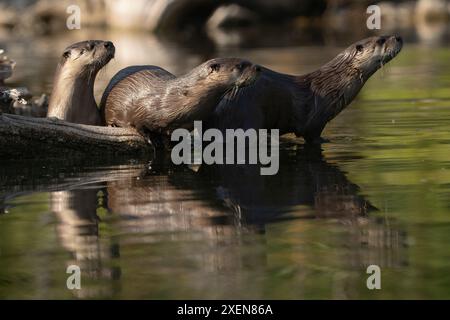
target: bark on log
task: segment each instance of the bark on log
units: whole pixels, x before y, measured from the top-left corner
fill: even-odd
[[[0,158],[21,158],[49,157],[54,158],[75,157],[79,156],[83,157],[90,156],[94,157],[127,156],[139,157],[151,155],[153,149],[136,130],[129,128],[118,128],[91,126],[71,123],[57,119],[43,118],[32,118],[9,114],[0,113]]]

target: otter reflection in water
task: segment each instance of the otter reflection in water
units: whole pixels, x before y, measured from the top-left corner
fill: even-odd
[[[127,234],[138,233],[136,241],[141,241],[144,233],[149,242],[157,241],[162,234],[169,234],[173,237],[186,237],[185,231],[195,239],[199,237],[218,240],[226,236],[239,234],[244,230],[251,232],[265,232],[268,223],[290,219],[332,219],[351,225],[369,225],[374,230],[385,230],[386,226],[377,222],[374,216],[368,214],[374,207],[360,195],[358,186],[350,182],[346,176],[338,167],[327,162],[317,147],[302,149],[297,146],[292,149],[284,148],[280,151],[280,172],[273,176],[260,176],[259,166],[239,165],[202,166],[197,173],[186,168],[154,163],[153,168],[138,170],[129,178],[112,181],[107,183],[108,205],[109,210],[120,217],[120,224]],[[372,240],[360,240],[365,243]],[[393,247],[399,246],[398,242]]]
[[[113,237],[106,243],[100,241],[99,232],[99,225],[100,219],[97,213],[97,209],[102,206],[103,197],[100,195],[103,188],[103,183],[92,183],[88,184],[79,189],[67,191],[56,191],[50,193],[50,206],[51,210],[56,216],[58,220],[57,229],[56,227],[58,237],[62,245],[67,251],[71,253],[71,257],[66,261],[66,267],[73,265],[79,266],[82,273],[83,283],[86,280],[115,280],[119,279],[121,275],[121,271],[119,267],[112,267],[104,264],[103,260],[110,260],[119,256],[119,248]],[[87,298],[103,296],[110,296],[114,288],[99,288],[88,286],[85,282],[80,290],[72,290],[73,294],[80,298]],[[86,179],[91,181],[92,177]]]
[[[77,189],[54,192],[51,197],[52,209],[58,217],[58,236],[62,244],[73,255],[68,264],[80,264],[87,268],[91,279],[116,279],[133,265],[133,249],[141,244],[142,263],[158,272],[160,265],[177,265],[187,260],[198,266],[195,272],[189,271],[192,276],[204,277],[204,272],[227,270],[234,273],[243,271],[250,264],[254,274],[264,275],[270,259],[268,243],[277,242],[270,230],[272,223],[286,221],[276,228],[293,229],[301,237],[305,237],[303,226],[310,225],[311,219],[322,220],[337,223],[346,231],[339,235],[339,244],[349,249],[344,260],[335,262],[347,267],[358,268],[365,265],[396,266],[402,264],[405,256],[404,234],[391,226],[387,220],[379,219],[375,208],[359,193],[358,186],[351,182],[339,168],[324,159],[319,148],[303,149],[299,146],[287,146],[280,150],[280,172],[274,176],[260,176],[258,166],[203,166],[196,172],[185,167],[171,165],[170,159],[158,159],[150,165],[146,164],[130,165],[107,172],[102,172],[104,182],[99,183],[97,176],[91,184],[88,177],[85,184]],[[292,249],[292,254],[306,263],[316,259],[308,255],[308,250]],[[99,228],[98,208],[103,200],[109,212],[101,214],[108,228]],[[105,231],[99,235],[101,229],[114,229],[113,235]],[[259,250],[244,250],[249,244]],[[98,197],[100,189],[106,197]],[[113,258],[115,269],[109,267]],[[166,284],[168,280],[161,278],[161,282]],[[317,242],[322,237],[319,232]],[[159,250],[160,245],[167,249]],[[128,255],[125,260],[119,257]]]

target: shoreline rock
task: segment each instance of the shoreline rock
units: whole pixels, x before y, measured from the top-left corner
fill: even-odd
[[[34,98],[28,89],[24,87],[12,88],[9,87],[3,82],[12,76],[14,68],[16,64],[15,61],[11,60],[4,54],[4,50],[0,48],[0,112],[36,117],[43,117],[47,114],[48,100],[47,95],[43,94],[38,98]]]

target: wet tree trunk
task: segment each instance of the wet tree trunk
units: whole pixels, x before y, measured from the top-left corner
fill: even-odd
[[[79,156],[85,157],[90,156],[96,157],[101,156],[149,156],[154,149],[134,129],[91,126],[71,123],[62,120],[43,118],[32,118],[9,114],[0,113],[0,158],[16,158],[55,157],[59,158]]]

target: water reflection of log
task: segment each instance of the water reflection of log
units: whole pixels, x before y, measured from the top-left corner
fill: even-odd
[[[121,158],[97,159],[94,157],[90,159],[79,159],[75,158],[69,159],[37,159],[29,160],[25,159],[9,160],[0,162],[0,195],[5,198],[16,197],[34,192],[46,192],[67,191],[88,188],[94,184],[102,184],[108,181],[113,180],[121,179],[130,175],[130,170],[134,170],[135,167],[142,168],[142,165],[138,165],[132,160]]]

